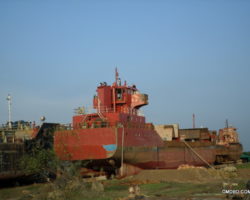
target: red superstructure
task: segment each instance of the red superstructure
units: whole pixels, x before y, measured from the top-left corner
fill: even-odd
[[[180,164],[201,165],[206,165],[206,162],[212,164],[215,160],[215,150],[216,146],[213,137],[207,132],[208,137],[203,140],[192,139],[182,143],[178,135],[171,141],[164,141],[156,131],[153,124],[146,122],[144,116],[140,115],[139,108],[148,104],[148,95],[140,93],[135,85],[128,86],[126,82],[122,84],[116,69],[115,77],[115,81],[111,86],[104,82],[97,87],[97,93],[93,99],[93,106],[96,110],[96,113],[88,114],[82,114],[73,116],[72,128],[65,130],[59,130],[55,132],[54,139],[54,147],[57,154],[62,160],[88,160],[91,168],[96,169],[107,168],[107,166],[117,168],[121,166],[121,163],[125,163],[142,168],[177,168]],[[187,147],[186,143],[190,144]]]
[[[131,86],[127,86],[126,82],[121,86],[121,81],[118,77],[118,73],[116,70],[116,81],[110,86],[105,83],[106,82],[101,83],[97,90],[97,95],[94,96],[93,101],[93,106],[97,111],[97,113],[85,115],[78,115],[73,117],[73,128],[76,129],[89,127],[97,125],[101,125],[112,126],[118,123],[126,124],[131,123],[138,125],[145,125],[145,117],[138,115],[138,111],[140,107],[148,104],[148,95],[139,93],[135,85]]]

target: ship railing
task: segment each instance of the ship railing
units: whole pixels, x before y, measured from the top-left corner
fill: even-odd
[[[97,109],[97,112],[104,113],[110,113],[114,112],[114,109],[110,107],[103,106],[99,106]]]
[[[85,129],[100,128],[104,128],[115,127],[116,125],[115,123],[104,121],[96,121],[94,122],[90,122],[92,123],[85,122],[76,124],[75,123],[73,128],[76,129]],[[65,128],[64,129],[65,131]]]
[[[138,110],[137,115],[140,116],[144,117],[145,116],[142,110]]]
[[[34,128],[35,124],[30,122],[31,123],[20,124],[22,123],[18,124],[20,123],[12,123],[11,128],[10,128],[8,124],[2,124],[0,127],[0,131],[16,130],[29,130]]]
[[[139,111],[135,109],[129,108],[125,108],[121,107],[123,108],[119,108],[119,111],[123,113],[132,114],[136,115],[134,114],[136,114],[140,116],[144,116],[142,111],[140,109]],[[96,109],[98,113],[114,113],[118,111],[113,108],[104,106],[101,106]]]
[[[66,123],[68,124],[61,124],[55,128],[58,130],[73,130],[73,127],[71,123]]]
[[[6,130],[4,131],[0,131],[0,144],[7,144],[14,143],[12,144],[16,143],[14,144],[19,143],[23,143],[23,141],[27,138],[22,137],[24,138],[20,138],[15,136],[15,132],[14,132],[11,130]]]
[[[113,107],[104,106],[100,106],[100,105],[95,108],[94,108],[90,106],[85,106],[84,108],[84,112],[80,114],[86,114],[84,115],[94,113],[96,111],[98,113],[104,114],[105,113],[114,113],[118,111],[118,110],[113,108]],[[143,112],[140,110],[130,108],[126,108],[122,107],[123,108],[119,108],[119,112],[130,114],[132,114],[140,116],[144,116]]]
[[[100,128],[105,128],[120,127],[120,126],[122,123],[125,128],[133,128],[144,129],[148,129],[153,130],[154,128],[153,124],[151,123],[142,124],[138,123],[130,122],[123,123],[119,122],[113,122],[101,121],[97,121],[89,124],[87,123],[80,123],[75,125],[74,128],[79,129],[83,129]],[[61,130],[71,130],[72,128],[72,126],[69,128],[63,126],[62,128],[61,126]]]

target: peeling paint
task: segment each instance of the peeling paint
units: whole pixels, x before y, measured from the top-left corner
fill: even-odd
[[[107,151],[115,151],[117,147],[117,145],[115,144],[111,144],[107,145],[103,145],[103,148]]]

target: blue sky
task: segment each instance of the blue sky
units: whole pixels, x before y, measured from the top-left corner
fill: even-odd
[[[8,117],[6,96],[10,93],[13,98],[13,120],[21,119],[39,122],[40,116],[46,116],[47,121],[67,123],[71,121],[74,108],[84,105],[90,106],[97,86],[102,80],[112,84],[114,77],[114,68],[118,66],[121,78],[131,84],[136,84],[141,92],[149,94],[149,105],[143,109],[148,121],[158,124],[165,123],[179,123],[182,128],[188,128],[192,126],[192,113],[196,113],[196,125],[216,130],[225,126],[225,119],[229,119],[229,124],[237,127],[245,150],[250,150],[250,78],[250,2],[246,0],[199,0],[189,1],[137,0],[117,1],[113,0],[99,1],[24,1],[16,0],[8,1],[0,0],[0,123],[5,123]]]

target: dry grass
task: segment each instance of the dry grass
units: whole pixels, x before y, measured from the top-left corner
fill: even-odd
[[[226,180],[220,178],[220,172],[210,171],[209,170],[205,171],[194,172],[189,170],[179,170],[165,171],[153,170],[149,172],[145,171],[139,175],[132,177],[128,177],[121,180],[110,180],[99,182],[93,182],[98,184],[93,187],[92,183],[87,183],[76,177],[58,179],[54,183],[40,184],[35,184],[27,186],[0,189],[0,200],[56,200],[60,199],[61,200],[67,199],[68,200],[80,200],[84,199],[87,200],[94,199],[98,200],[125,199],[128,197],[128,190],[129,186],[137,184],[141,190],[141,194],[154,199],[159,199],[172,197],[176,198],[201,196],[204,197],[218,197],[218,194],[223,199],[222,188],[222,183]],[[245,183],[245,179],[238,177],[231,179],[232,178],[225,179],[228,181],[235,181],[243,186]],[[179,174],[175,179],[171,180],[170,174],[174,175]],[[175,180],[179,177],[184,177],[185,181]],[[246,171],[250,173],[250,169],[243,169]],[[101,191],[103,187],[105,191]],[[203,181],[206,179],[210,181]]]

